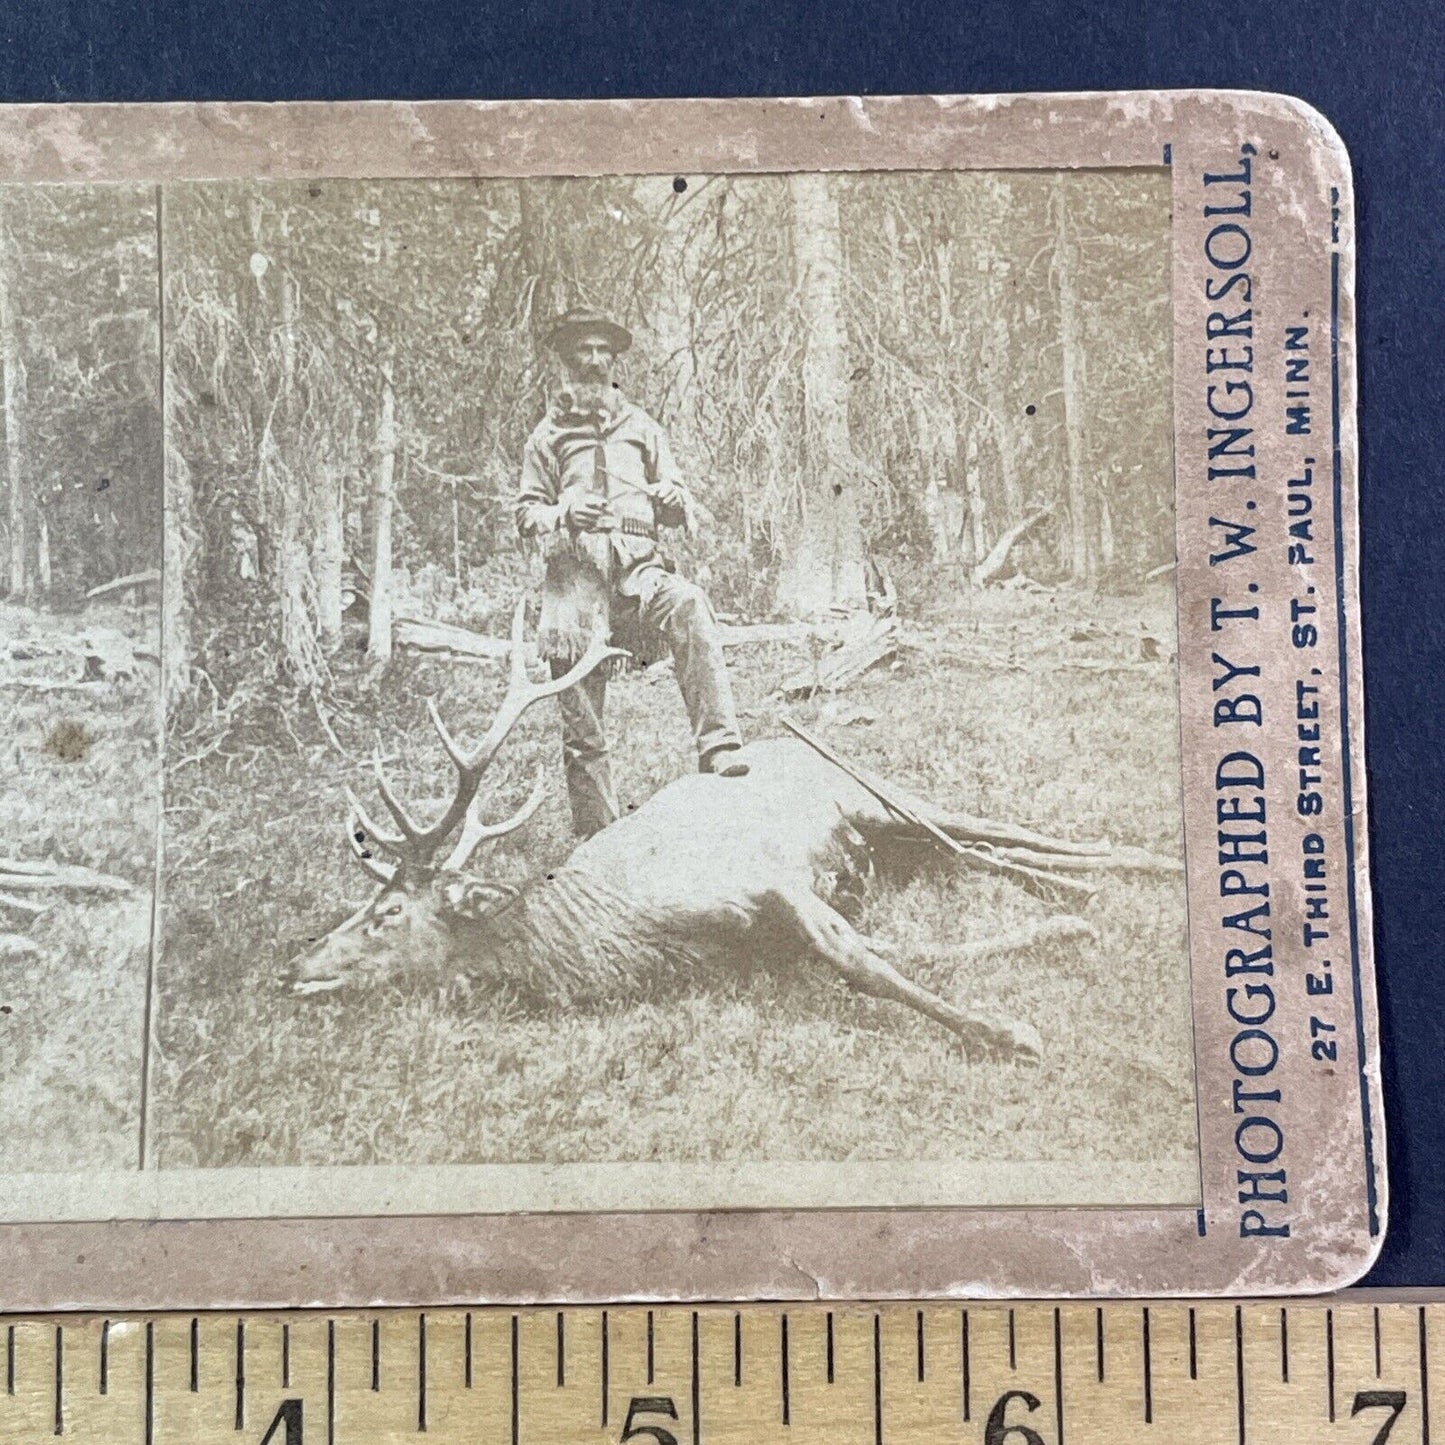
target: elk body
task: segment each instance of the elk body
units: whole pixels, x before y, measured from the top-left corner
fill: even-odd
[[[741,779],[699,774],[678,777],[628,814],[579,845],[564,864],[518,888],[488,882],[467,869],[478,844],[522,826],[542,800],[540,782],[525,806],[505,823],[485,824],[477,816],[480,778],[515,723],[531,704],[573,685],[617,651],[595,647],[563,678],[535,685],[526,676],[520,606],[513,627],[511,682],[496,720],[473,753],[464,753],[432,708],[433,721],[457,771],[457,792],[435,824],[425,827],[410,817],[378,771],[378,789],[396,827],[378,827],[354,796],[349,827],[353,851],[383,886],[363,908],[301,956],[286,979],[295,992],[306,995],[400,975],[444,977],[448,971],[508,983],[558,1002],[617,997],[707,969],[812,956],[865,994],[907,1005],[954,1032],[969,1049],[1036,1057],[1040,1040],[1032,1025],[950,1002],[905,976],[839,910],[871,873],[873,853],[943,832],[987,863],[1040,879],[1039,864],[1086,866],[1106,854],[1101,845],[1065,844],[1025,830],[953,813],[892,791],[885,805],[866,776],[838,766],[801,741],[777,738],[749,745],[750,773]],[[1025,938],[997,941],[979,952],[1093,934],[1087,922],[1068,915],[1048,919]],[[443,862],[436,858],[458,827],[460,839]]]

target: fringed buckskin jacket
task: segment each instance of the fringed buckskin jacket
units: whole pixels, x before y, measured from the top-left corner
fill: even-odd
[[[560,393],[526,443],[514,512],[522,543],[539,547],[545,567],[538,645],[544,659],[569,664],[577,660],[595,638],[624,646],[646,661],[658,648],[636,633],[636,578],[641,569],[667,564],[658,544],[658,526],[683,526],[687,519],[687,495],[662,427],[642,409],[619,395],[610,409],[581,409],[567,391]],[[618,525],[610,531],[576,532],[566,521],[567,502],[578,489],[605,495]],[[662,501],[658,490],[682,503]]]

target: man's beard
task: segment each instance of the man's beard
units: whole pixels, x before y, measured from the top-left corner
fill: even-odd
[[[568,388],[572,394],[575,404],[582,410],[605,410],[609,408],[615,393],[610,380],[604,372],[601,376],[580,376],[571,378]]]

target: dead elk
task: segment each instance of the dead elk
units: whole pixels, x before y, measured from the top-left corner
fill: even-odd
[[[523,826],[544,797],[540,776],[523,808],[501,823],[482,822],[480,783],[510,731],[532,704],[570,688],[618,652],[597,646],[562,678],[535,684],[527,676],[520,605],[513,621],[509,684],[497,715],[477,747],[465,751],[430,704],[431,718],[456,771],[456,791],[434,823],[422,824],[398,800],[378,766],[376,787],[395,827],[379,826],[352,793],[348,831],[353,853],[382,887],[369,902],[295,960],[284,981],[298,994],[315,994],[400,975],[497,979],[560,1003],[586,998],[619,997],[670,976],[681,982],[706,968],[810,954],[864,994],[908,1005],[954,1032],[971,1051],[1036,1058],[1041,1044],[1034,1026],[949,1002],[905,976],[833,906],[839,894],[869,876],[872,853],[945,833],[988,866],[1014,871],[1026,884],[1101,862],[1117,862],[1105,845],[1068,844],[1019,828],[943,810],[840,767],[801,741],[774,739],[750,744],[751,773],[740,780],[697,774],[677,778],[623,818],[579,845],[564,864],[518,888],[488,882],[467,870],[479,845]],[[992,941],[974,954],[1093,935],[1082,918],[1055,915],[1021,937]],[[1068,887],[1088,894],[1088,886],[1070,877]]]

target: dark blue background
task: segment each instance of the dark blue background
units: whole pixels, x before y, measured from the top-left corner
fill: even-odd
[[[1441,530],[1445,233],[1445,4],[1420,0],[1160,4],[886,3],[882,0],[713,0],[709,3],[500,4],[474,0],[232,0],[225,4],[155,0],[0,0],[0,100],[110,100],[715,95],[1002,91],[1212,86],[1290,91],[1330,116],[1352,151],[1358,186],[1364,612],[1368,759],[1392,1203],[1386,1249],[1371,1284],[1445,1284],[1445,1071],[1440,1063],[1445,984],[1440,947],[1440,806],[1445,787],[1440,641],[1445,612]]]

